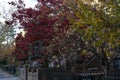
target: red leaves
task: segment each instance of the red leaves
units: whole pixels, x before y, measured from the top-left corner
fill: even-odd
[[[65,33],[63,32],[67,30],[68,30],[69,22],[69,21],[65,16],[67,15],[59,15],[59,12],[63,12],[63,11],[64,10],[62,9],[58,9],[63,7],[60,6],[62,6],[62,2],[61,1],[63,0],[39,0],[37,1],[42,3],[41,4],[43,5],[38,7],[38,5],[35,9],[29,8],[21,8],[17,10],[17,11],[12,14],[13,19],[18,19],[20,23],[27,32],[25,35],[24,39],[20,33],[16,38],[16,57],[21,58],[27,58],[28,56],[30,45],[31,44],[33,45],[35,41],[40,41],[44,42],[44,46],[48,46],[50,43],[52,39],[55,35],[60,33],[61,34]],[[45,50],[40,50],[39,53],[44,53],[42,52],[46,53]],[[25,4],[21,1],[23,0],[19,0],[19,4]],[[34,54],[34,50],[32,50],[32,54]],[[59,11],[61,10],[62,10],[62,11]],[[31,48],[33,49],[33,47]]]

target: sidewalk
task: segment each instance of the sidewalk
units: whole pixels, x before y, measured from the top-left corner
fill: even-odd
[[[17,79],[19,78],[15,76],[2,70],[1,68],[0,71],[0,80],[19,80],[21,79]]]

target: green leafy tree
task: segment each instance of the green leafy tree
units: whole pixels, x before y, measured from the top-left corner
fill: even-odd
[[[0,61],[4,59],[6,57],[10,56],[14,49],[13,43],[14,41],[14,36],[15,34],[13,30],[15,30],[11,27],[8,26],[10,25],[4,24],[1,23],[0,26]],[[8,59],[7,57],[6,59]]]
[[[1,14],[0,15],[1,20],[0,21],[0,59],[4,59],[4,57],[10,55],[12,53],[14,46],[13,46],[15,34],[16,34],[14,29],[15,28],[11,27],[15,25],[10,25],[6,22],[4,21],[7,20],[11,19],[10,15],[12,11],[12,9],[11,9],[7,11],[6,11],[4,7],[2,7],[3,9],[4,10],[0,11]]]
[[[4,43],[5,44],[9,44],[13,42],[15,34],[14,28],[9,26],[9,25],[1,23],[0,26],[1,26],[0,29],[0,43],[3,44]]]
[[[120,20],[119,22],[120,16],[120,0],[112,1],[114,0],[101,0],[97,3],[94,2],[96,1],[91,1],[87,2],[87,0],[86,1],[86,2],[83,0],[77,0],[75,1],[71,1],[68,5],[72,6],[70,8],[72,9],[75,15],[74,14],[74,18],[71,19],[71,23],[72,22],[74,27],[73,28],[77,30],[80,34],[85,45],[84,49],[89,52],[93,53],[101,62],[101,65],[104,71],[107,76],[108,71],[110,71],[111,61],[112,63],[113,59],[117,57],[119,53],[118,47],[120,44]]]

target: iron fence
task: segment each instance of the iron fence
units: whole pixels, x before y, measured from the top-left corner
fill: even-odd
[[[27,72],[26,76],[26,80],[120,80],[119,69],[118,72],[110,72],[108,76],[106,77],[105,78],[104,72],[98,72],[100,71],[96,72],[82,72],[78,73],[70,72],[60,69],[56,68],[38,68],[40,69],[34,68],[30,68],[26,69]]]
[[[66,71],[64,71],[60,69],[39,69],[39,80],[120,80],[120,76],[118,72],[118,75],[117,73],[115,74],[112,72],[108,73],[111,75],[109,77],[109,75],[106,77],[105,77],[103,72],[99,72],[93,73],[94,72],[90,73],[91,72],[87,73],[74,73]]]

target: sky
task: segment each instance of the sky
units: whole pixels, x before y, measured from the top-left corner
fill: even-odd
[[[24,0],[24,1],[26,5],[26,7],[34,7],[34,3],[35,5],[37,1],[35,0]],[[3,4],[4,4],[6,8],[9,8],[8,4],[6,3],[12,1],[18,1],[16,0],[0,0],[0,5]]]
[[[1,18],[4,16],[7,18],[9,18],[10,15],[7,14],[10,14],[10,10],[12,12],[13,9],[10,9],[13,7],[7,3],[13,1],[19,1],[17,0],[0,0],[0,21],[4,21],[3,22],[5,21]],[[26,8],[30,7],[34,8],[34,6],[37,2],[37,0],[23,0],[26,6],[25,5]]]
[[[12,7],[7,3],[12,1],[17,1],[17,0],[0,0],[0,22],[4,22],[5,19],[9,19],[10,18],[10,15],[6,14],[9,13],[9,10],[11,10]],[[28,8],[28,7],[31,7],[34,8],[34,5],[37,3],[37,0],[24,0],[26,6]],[[22,32],[19,29],[15,29],[16,30],[16,33]],[[3,18],[3,17],[5,17]],[[4,18],[6,18],[4,19]]]
[[[11,2],[11,1],[18,1],[18,0],[0,0],[0,22],[4,23],[5,20],[9,20],[11,17],[10,13],[12,12],[11,10],[13,10],[13,7],[9,5],[8,2]],[[34,6],[37,3],[37,0],[23,0],[26,6],[25,7],[28,8],[28,7],[31,7],[34,8]],[[20,30],[16,27],[14,29],[16,32],[15,38],[17,36],[17,34],[23,31],[22,29]],[[6,43],[6,41],[3,42],[3,43]],[[12,9],[11,8],[12,8]],[[5,18],[5,19],[4,19]],[[19,26],[19,25],[18,25]],[[1,27],[1,26],[0,27]]]

